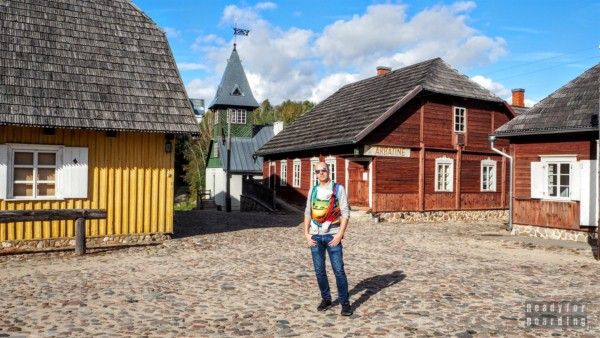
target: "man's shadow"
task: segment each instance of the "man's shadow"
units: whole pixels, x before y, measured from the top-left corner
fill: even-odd
[[[352,303],[352,308],[356,309],[371,298],[370,297],[379,292],[383,289],[394,285],[406,278],[406,274],[402,271],[395,271],[388,274],[379,275],[367,278],[355,285],[353,289],[349,291],[351,297],[362,292],[359,298]],[[332,304],[337,306],[339,303],[339,299]]]

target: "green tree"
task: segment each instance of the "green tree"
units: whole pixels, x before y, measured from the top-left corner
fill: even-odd
[[[208,111],[204,116],[200,124],[200,135],[195,138],[188,138],[183,147],[184,155],[188,165],[185,165],[185,171],[184,180],[188,187],[190,194],[190,200],[195,200],[197,195],[198,189],[204,190],[205,178],[205,172],[210,143],[212,136],[212,131],[214,123],[214,112]]]

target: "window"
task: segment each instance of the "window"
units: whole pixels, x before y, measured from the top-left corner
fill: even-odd
[[[17,199],[22,198],[36,199],[42,197],[55,197],[56,193],[56,181],[57,155],[56,151],[52,152],[32,151],[19,151],[12,152],[13,163],[12,172],[12,196]]]
[[[496,174],[497,170],[496,161],[490,160],[492,159],[489,159],[481,161],[481,191],[489,191],[493,192],[496,191]]]
[[[281,160],[280,167],[280,186],[287,186],[287,160]]]
[[[580,185],[581,177],[577,174],[582,163],[577,161],[576,155],[540,155],[541,162],[531,162],[531,198],[563,200],[580,200]]]
[[[546,168],[547,176],[547,196],[557,198],[570,198],[570,163],[558,162],[548,162]]]
[[[317,157],[312,157],[310,160],[311,165],[310,174],[312,178],[312,184],[313,186],[317,184],[318,184],[318,178],[316,174],[315,173],[316,167],[319,162],[319,158]]]
[[[65,198],[88,198],[88,149],[81,147],[65,147],[58,145],[4,144],[0,144],[0,199],[33,200],[41,200]]]
[[[219,112],[217,109],[215,112],[214,110],[214,114],[213,118],[214,122],[213,121],[214,125],[220,124],[219,123]]]
[[[435,160],[436,165],[435,172],[435,191],[440,192],[453,192],[453,159],[443,157]]]
[[[336,182],[336,161],[335,157],[331,156],[330,156],[326,158],[326,161],[325,161],[328,167],[329,172],[329,176],[332,182]]]
[[[242,109],[228,109],[228,118],[231,123],[236,124],[246,124],[246,117],[247,113],[246,110]]]
[[[292,183],[293,187],[300,187],[301,183],[301,163],[300,159],[295,159],[293,162],[293,181]]]
[[[456,107],[454,107],[454,131],[457,132],[461,133],[465,132],[466,126],[466,108]]]
[[[212,157],[214,158],[219,157],[219,148],[218,141],[214,140],[216,141],[213,141],[213,149],[212,151],[213,155]]]

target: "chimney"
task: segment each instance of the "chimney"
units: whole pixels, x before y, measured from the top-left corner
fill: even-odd
[[[375,69],[377,69],[377,75],[380,76],[386,75],[390,73],[392,68],[383,66],[379,66]]]
[[[525,95],[524,97],[525,90],[521,88],[515,88],[517,89],[512,89],[512,106],[521,107],[525,107],[524,101],[525,99]]]

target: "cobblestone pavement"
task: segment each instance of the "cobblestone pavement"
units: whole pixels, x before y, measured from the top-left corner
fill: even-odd
[[[529,241],[507,236],[501,225],[447,223],[406,225],[352,221],[343,246],[354,312],[352,317],[341,317],[339,305],[322,314],[314,309],[320,301],[309,252],[301,233],[300,215],[280,215],[252,213],[232,213],[228,219],[224,212],[203,211],[177,214],[176,239],[156,246],[93,250],[88,256],[76,257],[71,252],[0,256],[0,337],[133,336],[171,337],[238,336],[392,336],[596,336],[600,335],[599,262],[595,261],[588,245],[561,245],[551,241]],[[528,301],[586,301],[588,329],[525,328],[524,303]],[[331,283],[335,291],[334,279],[329,268]]]

